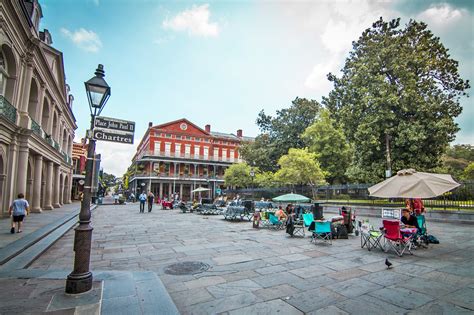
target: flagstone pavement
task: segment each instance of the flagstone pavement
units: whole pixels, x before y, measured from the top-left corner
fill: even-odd
[[[323,314],[472,314],[474,310],[474,242],[473,225],[428,222],[429,233],[434,235],[442,242],[400,257],[375,249],[370,252],[360,246],[360,237],[352,236],[347,240],[334,240],[332,245],[310,243],[308,232],[305,238],[291,238],[281,230],[253,229],[250,222],[227,222],[221,215],[206,216],[171,210],[154,209],[151,213],[140,214],[136,203],[117,206],[100,206],[92,213],[93,245],[91,255],[91,268],[93,272],[100,270],[147,271],[156,273],[164,284],[181,314],[191,314]],[[29,269],[72,270],[74,230],[71,230],[30,266]],[[166,267],[179,262],[200,262],[208,265],[209,269],[200,273],[181,275],[166,274]],[[387,257],[393,264],[393,269],[387,270],[384,262]],[[371,218],[371,223],[378,227],[380,220]]]

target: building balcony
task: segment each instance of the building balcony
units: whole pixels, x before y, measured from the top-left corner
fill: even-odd
[[[13,124],[16,124],[17,115],[17,111],[15,107],[8,102],[4,96],[0,95],[0,117],[2,117]]]
[[[210,175],[205,176],[202,174],[187,174],[189,175],[181,174],[176,174],[162,173],[141,171],[137,171],[136,173],[131,175],[131,179],[138,178],[164,179],[181,180],[185,180],[193,181],[198,180],[205,181],[209,180],[210,181],[224,181],[224,175],[208,176]]]
[[[157,152],[149,150],[146,150],[137,155],[137,161],[145,157],[157,158],[160,157],[168,159],[174,159],[172,158],[193,160],[202,161],[218,162],[233,163],[239,163],[243,160],[239,158],[223,157],[217,157],[210,155],[199,155],[187,153],[180,153],[161,151],[162,152]]]

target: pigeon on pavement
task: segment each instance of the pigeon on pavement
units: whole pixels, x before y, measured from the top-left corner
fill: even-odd
[[[387,257],[386,259],[385,261],[385,265],[387,266],[387,269],[390,269],[392,265],[391,261],[390,263]]]

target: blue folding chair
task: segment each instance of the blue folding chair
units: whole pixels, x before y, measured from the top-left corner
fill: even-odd
[[[278,229],[282,229],[283,227],[283,222],[279,220],[278,219],[276,216],[270,213],[269,216],[269,228]]]
[[[325,243],[330,243],[328,244],[332,245],[332,243],[331,222],[327,221],[323,222],[316,221],[315,224],[315,229],[313,232],[313,239],[316,245],[316,240],[320,240]]]

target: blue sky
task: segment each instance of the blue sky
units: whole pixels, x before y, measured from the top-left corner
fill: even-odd
[[[53,37],[53,46],[63,52],[67,81],[75,98],[73,109],[79,127],[76,133],[76,142],[82,137],[90,122],[88,106],[83,82],[91,78],[98,63],[104,64],[107,80],[113,93],[101,115],[136,121],[135,145],[139,142],[151,120],[155,125],[185,117],[202,127],[210,123],[212,130],[233,133],[242,128],[245,135],[256,136],[259,132],[254,120],[261,109],[272,115],[279,109],[290,106],[292,100],[298,96],[320,101],[332,88],[325,76],[329,72],[337,73],[341,68],[354,40],[381,15],[386,20],[400,16],[404,24],[411,18],[425,21],[434,33],[451,52],[451,56],[460,62],[459,67],[462,77],[472,82],[474,78],[474,1],[415,1],[409,0],[374,2],[370,1],[205,1],[101,0],[40,0],[44,15],[41,26],[49,30]],[[105,171],[120,176],[124,173],[137,146],[98,142],[97,151],[103,154],[102,164]],[[474,143],[473,104],[472,97],[462,99],[463,112],[457,120],[461,128],[455,143]]]

